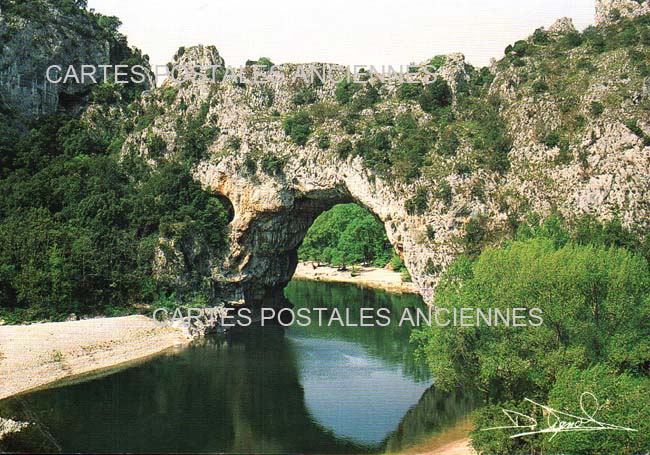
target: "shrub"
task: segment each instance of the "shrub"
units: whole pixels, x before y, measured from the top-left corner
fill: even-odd
[[[312,127],[312,121],[309,115],[305,112],[299,112],[286,118],[283,123],[283,127],[286,134],[289,135],[294,142],[299,145],[305,145],[311,133]]]
[[[241,139],[237,136],[229,136],[227,140],[226,141],[226,147],[232,151],[239,151],[241,147]]]
[[[525,56],[528,53],[530,46],[528,42],[524,40],[520,40],[516,42],[515,43],[511,48],[511,52],[515,54],[516,56],[521,57]]]
[[[416,190],[416,195],[406,201],[405,206],[407,212],[411,215],[418,214],[420,215],[426,212],[428,205],[429,192],[427,188],[421,187]]]
[[[348,104],[351,100],[355,93],[361,89],[361,84],[347,81],[347,79],[338,83],[335,90],[335,97],[337,101],[341,104]]]
[[[158,135],[150,131],[147,135],[145,141],[149,154],[153,158],[158,158],[162,157],[167,148],[166,142]]]
[[[317,141],[317,145],[319,148],[324,150],[329,148],[330,146],[330,136],[325,133],[323,133],[318,136]]]
[[[642,129],[638,125],[637,119],[630,119],[625,122],[625,126],[636,135],[643,141],[644,146],[650,146],[650,137],[644,133]]]
[[[260,66],[262,69],[267,71],[271,69],[271,68],[276,65],[267,57],[261,57],[257,60],[248,60],[245,62],[245,66]]]
[[[286,164],[286,159],[270,153],[263,156],[261,160],[261,167],[262,171],[268,175],[275,176],[283,174],[284,165]]]
[[[543,138],[542,143],[546,146],[550,148],[557,147],[560,143],[560,136],[558,132],[554,131],[549,133]]]
[[[565,35],[561,38],[560,43],[564,48],[571,49],[579,46],[583,43],[583,38],[581,34],[575,31],[571,31]]]
[[[393,252],[392,255],[390,262],[391,269],[396,272],[401,272],[406,269],[405,264],[403,260],[397,253]]]
[[[597,101],[592,101],[590,105],[590,111],[591,115],[595,117],[599,116],[604,112],[604,108],[603,104]]]
[[[357,95],[353,98],[350,104],[353,111],[361,111],[368,108],[372,107],[380,99],[378,91],[373,85],[367,84],[365,89],[359,91]]]
[[[301,90],[294,95],[292,99],[293,103],[298,106],[303,105],[310,104],[314,103],[317,99],[315,91],[311,88],[308,88]]]
[[[441,133],[437,143],[436,150],[440,155],[447,156],[455,156],[460,145],[460,141],[452,128],[446,128]]]
[[[175,100],[178,92],[178,88],[170,85],[165,88],[162,94],[162,97],[164,101],[167,105],[172,105]]]
[[[420,106],[425,112],[432,113],[439,108],[450,106],[452,102],[452,92],[446,81],[443,78],[439,77],[432,82],[425,85],[424,89],[418,99]]]
[[[543,80],[539,79],[541,80],[536,80],[532,85],[533,92],[537,94],[540,94],[545,92],[548,91],[549,87],[547,83]]]
[[[606,49],[606,42],[604,37],[599,28],[589,26],[584,30],[583,35],[583,43],[587,44],[593,53],[603,53]]]
[[[451,205],[453,198],[453,191],[450,184],[446,180],[442,180],[438,185],[434,193],[434,197],[439,200],[442,201],[445,206],[448,207]]]
[[[397,97],[402,100],[417,100],[421,95],[424,89],[423,85],[414,83],[404,83],[399,86],[397,93]]]
[[[352,151],[353,150],[353,146],[350,140],[346,139],[344,139],[336,145],[336,152],[339,158],[344,159],[348,157]]]
[[[542,45],[549,44],[550,40],[547,32],[543,29],[541,28],[537,28],[533,34],[533,41],[535,44]]]
[[[487,238],[487,222],[488,218],[484,215],[478,215],[470,218],[465,227],[465,234],[463,241],[466,253],[472,257],[478,255],[481,251]]]

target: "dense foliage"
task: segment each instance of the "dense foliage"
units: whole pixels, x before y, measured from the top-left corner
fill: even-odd
[[[340,266],[355,264],[370,264],[383,267],[391,260],[392,248],[387,238],[383,225],[370,212],[356,204],[343,204],[334,207],[317,218],[309,230],[298,252],[300,260],[308,260]]]
[[[153,258],[161,237],[173,241],[181,253],[203,251],[218,252],[224,244],[227,215],[220,201],[203,190],[190,174],[191,165],[201,158],[214,131],[202,126],[208,110],[203,107],[194,115],[180,118],[177,125],[177,155],[166,155],[167,145],[161,137],[149,131],[145,142],[149,156],[158,159],[155,168],[149,166],[138,151],[128,147],[125,154],[122,147],[127,134],[146,128],[159,112],[153,109],[143,110],[137,100],[145,85],[106,82],[77,93],[74,105],[86,109],[69,113],[63,105],[58,113],[34,120],[29,123],[10,107],[0,102],[0,232],[0,318],[10,321],[65,318],[70,314],[110,314],[151,302],[161,292],[169,292],[164,282],[155,280],[152,268]],[[86,10],[84,1],[52,0],[53,9],[47,3],[35,0],[28,2],[9,2],[2,8],[9,24],[21,24],[21,19],[51,21],[54,10],[82,21],[110,44],[111,63],[148,65],[147,60],[138,50],[129,48],[125,37],[118,32],[119,20]],[[185,270],[191,282],[196,270]],[[166,91],[163,96],[171,99],[174,94]]]
[[[203,191],[190,175],[188,164],[170,161],[161,163],[154,171],[140,163],[141,174],[134,179],[134,161],[120,162],[106,151],[108,143],[92,137],[92,129],[82,127],[78,119],[57,115],[37,121],[32,129],[21,137],[12,151],[10,166],[4,167],[0,187],[3,197],[0,203],[0,308],[5,317],[21,319],[58,318],[73,312],[79,314],[105,312],[150,300],[157,291],[151,268],[154,249],[160,235],[181,241],[190,237],[202,238],[212,248],[218,249],[223,243],[226,214],[220,202]]]
[[[583,222],[571,231],[563,228],[557,217],[551,217],[544,225],[520,229],[520,238],[501,248],[484,250],[475,261],[461,258],[450,268],[436,294],[436,306],[450,308],[506,309],[515,307],[540,308],[543,314],[543,325],[518,327],[501,325],[491,327],[487,325],[434,327],[415,334],[422,354],[435,376],[438,387],[450,388],[460,386],[481,390],[493,403],[478,414],[476,420],[477,429],[509,424],[501,408],[515,409],[523,413],[542,412],[523,400],[529,398],[557,409],[579,414],[580,392],[592,392],[602,403],[610,403],[600,415],[603,421],[624,426],[642,427],[642,431],[621,433],[593,432],[561,434],[549,442],[547,435],[535,435],[517,439],[508,439],[512,432],[474,432],[473,439],[475,447],[488,453],[626,453],[639,453],[650,445],[648,422],[650,402],[650,278],[648,263],[644,256],[621,245],[630,245],[625,231],[604,227],[597,230],[593,222]],[[597,232],[619,232],[614,235],[597,235]]]

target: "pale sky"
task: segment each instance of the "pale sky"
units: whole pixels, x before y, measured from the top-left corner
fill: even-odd
[[[412,62],[421,62],[435,55],[453,52],[463,52],[470,63],[479,66],[488,65],[490,57],[501,58],[505,46],[529,35],[538,27],[551,25],[555,19],[566,16],[571,17],[579,31],[594,22],[594,0],[276,0],[90,0],[88,6],[103,14],[119,16],[123,23],[121,30],[129,39],[130,44],[138,47],[150,56],[152,65],[165,65],[179,47],[197,44],[214,44],[228,65],[239,66],[249,59],[267,56],[276,64],[289,62],[296,63],[319,62],[353,65],[406,65]]]

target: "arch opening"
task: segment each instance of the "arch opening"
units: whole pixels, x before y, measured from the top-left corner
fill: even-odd
[[[324,271],[326,267],[332,267],[358,281],[369,278],[370,267],[377,269],[394,269],[403,273],[406,280],[410,279],[401,257],[394,249],[399,247],[387,232],[388,226],[367,208],[357,202],[345,188],[315,190],[294,199],[289,195],[279,204],[272,199],[261,198],[256,206],[235,204],[235,218],[231,230],[231,249],[222,266],[213,271],[214,295],[218,297],[226,296],[226,300],[242,300],[255,307],[281,307],[292,306],[285,297],[284,289],[293,278],[300,261],[301,270],[308,266]],[[389,277],[389,286],[374,285],[381,287],[402,288],[403,284],[398,273]],[[388,277],[380,271],[371,273],[376,281]]]
[[[346,203],[336,205],[320,214],[314,221],[308,230],[298,250],[298,259],[302,262],[311,262],[316,267],[322,265],[335,267],[340,271],[353,270],[358,267],[390,267],[391,262],[396,262],[395,257],[400,258],[396,254],[388,238],[383,224],[377,217],[364,207],[356,203]]]

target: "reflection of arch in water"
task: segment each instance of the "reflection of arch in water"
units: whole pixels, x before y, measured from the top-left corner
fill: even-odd
[[[371,356],[379,358],[387,364],[395,368],[399,368],[408,376],[417,381],[427,381],[431,378],[427,366],[415,358],[415,345],[409,342],[413,328],[408,324],[399,326],[399,320],[403,311],[409,308],[413,314],[415,309],[424,305],[421,296],[404,294],[400,295],[360,287],[350,284],[330,283],[326,284],[303,280],[293,280],[284,291],[295,311],[302,307],[336,309],[342,314],[350,307],[350,323],[360,325],[359,308],[388,308],[392,316],[390,325],[384,327],[376,325],[371,327],[357,327],[333,325],[320,327],[314,322],[306,329],[295,324],[287,331],[291,336],[304,334],[311,337],[335,338],[356,343],[364,347]]]
[[[298,368],[299,362],[290,330],[286,338],[279,329],[267,327],[263,330],[251,330],[226,339],[206,339],[202,346],[192,346],[175,355],[162,357],[99,379],[55,389],[44,390],[23,396],[22,400],[65,452],[257,452],[276,453],[293,452],[356,453],[403,447],[464,415],[473,405],[460,393],[445,394],[431,388],[426,391],[417,404],[402,417],[398,427],[382,444],[364,444],[345,439],[317,420],[319,416],[310,412]],[[47,452],[57,449],[37,427],[31,427],[17,438],[6,442],[3,450]],[[0,415],[33,421],[15,398],[0,402]],[[381,346],[386,338],[372,338]],[[358,339],[343,343],[358,345]]]
[[[309,412],[319,424],[333,431],[336,436],[354,441],[360,444],[379,447],[383,441],[397,426],[409,408],[415,404],[431,382],[418,382],[406,376],[400,368],[391,367],[383,359],[369,355],[366,349],[358,343],[337,339],[298,337],[290,336],[289,340],[295,348],[301,383],[304,389],[304,402]]]
[[[261,452],[310,452],[337,453],[366,452],[372,449],[337,437],[330,431],[325,429],[314,420],[304,404],[304,393],[296,368],[295,353],[281,331],[268,328],[260,331],[249,331],[240,342],[244,343],[245,350],[254,350],[258,355],[242,355],[237,358],[237,373],[232,377],[245,378],[245,381],[234,384],[233,395],[238,397],[233,411],[234,433],[234,443],[232,451]],[[260,375],[263,370],[266,374]]]
[[[60,388],[44,390],[23,396],[22,399],[48,430],[65,452],[162,452],[252,452],[281,453],[302,451],[340,453],[365,452],[370,449],[338,438],[315,423],[307,411],[292,352],[279,330],[250,330],[242,339],[220,340],[206,340],[203,346],[191,346],[177,355],[160,357],[152,361],[99,379]],[[39,451],[53,451],[53,446],[45,444],[43,435],[32,428],[4,444],[4,450]],[[0,402],[0,415],[33,421],[20,407],[16,398]]]

